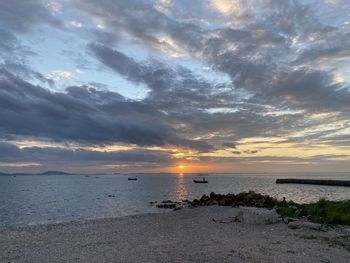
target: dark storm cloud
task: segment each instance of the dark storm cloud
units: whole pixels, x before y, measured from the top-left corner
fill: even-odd
[[[92,164],[96,163],[101,164],[107,164],[130,163],[134,162],[137,163],[172,163],[172,157],[166,152],[147,150],[142,150],[136,149],[132,150],[104,152],[80,149],[74,149],[76,150],[49,147],[45,148],[33,147],[26,147],[21,149],[9,143],[0,143],[0,162],[8,163],[19,162],[27,162],[51,164],[68,163],[77,165],[83,163],[87,163]]]
[[[196,48],[203,40],[202,36],[205,32],[198,27],[190,23],[181,23],[171,18],[156,10],[153,6],[142,1],[127,1],[123,0],[119,1],[115,1],[105,0],[97,2],[93,0],[82,1],[80,0],[74,0],[73,3],[81,10],[98,18],[101,18],[109,27],[112,32],[117,36],[118,36],[122,33],[132,34],[141,42],[156,48],[160,43],[158,39],[153,35],[156,33],[165,33],[182,42],[187,48],[195,50]]]
[[[26,33],[32,30],[32,26],[38,24],[47,24],[55,26],[60,26],[60,24],[52,15],[46,4],[42,1],[34,0],[13,0],[9,1],[0,1],[0,24],[1,28],[6,28],[18,32],[22,33]]]
[[[245,164],[249,165],[261,163],[265,163],[268,165],[273,165],[274,163],[289,164],[319,164],[317,165],[324,164],[332,164],[339,162],[339,163],[348,162],[342,159],[348,157],[347,155],[338,155],[318,155],[310,157],[303,157],[303,158],[295,156],[296,157],[274,156],[248,156],[244,157],[240,156],[230,157],[204,157],[201,161],[212,162],[216,164],[221,162],[224,163],[231,162]],[[242,154],[239,152],[232,152],[237,155]]]
[[[122,53],[102,45],[90,44],[89,47],[98,60],[117,73],[134,82],[146,84],[150,91],[144,101],[146,103],[154,106],[161,111],[165,111],[167,120],[174,125],[181,125],[181,131],[184,135],[189,134],[195,137],[202,137],[209,133],[213,133],[219,135],[210,141],[218,140],[217,142],[228,139],[237,140],[248,137],[281,135],[293,129],[302,127],[303,116],[299,114],[284,116],[272,116],[264,115],[267,111],[263,108],[258,109],[256,105],[246,103],[237,99],[237,94],[228,85],[218,85],[205,81],[194,75],[191,71],[179,66],[172,67],[154,60],[148,61],[138,62]],[[234,109],[234,111],[210,113],[210,109],[216,109],[214,108]],[[225,139],[220,139],[220,134],[224,135]],[[259,99],[264,98],[267,94],[263,94]]]
[[[133,59],[118,51],[114,50],[102,45],[90,44],[89,47],[94,54],[101,62],[115,71],[120,74],[132,81],[139,82],[144,80],[147,76],[147,75],[151,73],[149,69],[145,66],[139,64]]]
[[[350,108],[349,104],[350,100],[350,94],[349,90],[339,83],[335,83],[331,75],[324,71],[302,69],[288,72],[281,72],[274,75],[270,85],[265,87],[265,89],[257,92],[256,98],[261,99],[271,99],[278,103],[278,99],[290,107],[292,106],[310,111],[328,112],[331,111],[344,111],[348,112]]]
[[[259,1],[258,5],[263,11],[264,16],[260,16],[240,29],[227,28],[211,30],[205,30],[196,25],[175,20],[157,10],[151,5],[135,1],[119,1],[113,4],[109,1],[101,1],[97,6],[95,1],[76,1],[79,7],[93,15],[100,17],[115,30],[124,30],[151,46],[157,45],[157,41],[155,37],[157,33],[167,34],[189,52],[203,57],[217,69],[228,74],[231,78],[236,88],[245,90],[258,96],[262,104],[273,105],[278,101],[281,107],[288,105],[310,111],[338,110],[346,110],[349,96],[349,92],[345,89],[339,91],[339,86],[333,84],[330,73],[304,68],[296,70],[290,68],[288,64],[295,65],[295,55],[293,58],[292,39],[296,37],[301,41],[313,33],[325,37],[336,34],[341,29],[334,26],[330,26],[319,19],[310,4],[293,1]],[[161,89],[171,92],[169,88],[165,90],[164,86],[171,86],[174,80],[171,76],[177,74],[160,64],[161,69],[151,69],[144,65],[140,65],[132,59],[117,51],[101,45],[89,45],[100,61],[122,75],[133,81],[146,83],[153,90],[158,88],[156,96],[161,96]],[[311,51],[305,51],[305,58],[313,59],[326,53],[337,55],[347,54],[348,48],[335,43],[335,47],[328,48],[323,45]],[[189,90],[183,89],[183,98],[204,94],[203,93],[191,94]],[[204,91],[208,94],[217,87],[209,84]],[[192,87],[204,83],[191,82]],[[205,104],[205,95],[199,99]],[[346,39],[347,34],[342,34],[342,39]],[[234,43],[235,49],[229,49]]]
[[[224,143],[223,146],[226,147],[234,149],[236,149],[236,143]]]
[[[227,91],[223,94],[220,92],[226,88],[226,86],[214,85],[195,77],[192,72],[180,66],[171,67],[163,63],[153,60],[152,61],[138,62],[122,53],[102,45],[90,44],[90,49],[96,57],[100,61],[114,71],[128,79],[134,82],[146,84],[150,91],[145,101],[157,106],[162,109],[178,109],[178,105],[181,104],[187,108],[192,108],[198,110],[201,108],[205,108],[225,105],[222,101],[226,100],[227,105],[232,105],[231,97],[232,99],[232,93]],[[220,103],[216,102],[220,99]]]
[[[32,70],[30,67],[23,63],[17,62],[13,60],[6,59],[2,65],[0,63],[0,67],[6,69],[6,72],[7,71],[11,72],[24,79],[28,79],[31,80],[36,79],[40,81],[42,83],[47,84],[52,87],[55,83],[53,80],[46,77],[42,74],[39,72]]]
[[[118,94],[109,92],[102,92],[84,87],[70,87],[66,93],[53,93],[38,86],[34,86],[18,78],[5,70],[0,71],[0,120],[3,124],[0,128],[0,133],[14,136],[41,137],[59,141],[71,141],[86,144],[100,145],[121,142],[142,145],[156,145],[160,146],[171,145],[193,148],[201,150],[207,150],[212,148],[205,142],[191,140],[177,136],[175,130],[165,121],[165,116],[152,106],[139,102],[126,100]]]
[[[300,53],[294,63],[296,64],[307,63],[314,63],[320,59],[324,59],[329,62],[336,61],[336,59],[344,59],[350,57],[350,34],[349,30],[344,30],[338,29],[331,33],[323,35],[316,34],[316,37],[321,38],[321,41],[318,41]]]

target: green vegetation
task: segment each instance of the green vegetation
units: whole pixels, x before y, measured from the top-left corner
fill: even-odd
[[[315,203],[307,205],[307,212],[310,216],[311,220],[319,223],[332,224],[337,224],[350,225],[350,201],[335,202],[324,200],[326,199],[322,199]]]
[[[283,202],[278,202],[275,207],[278,214],[279,214],[284,217],[296,218],[300,218],[304,216],[307,216],[307,213],[305,209],[305,205],[301,205],[293,202],[294,201],[288,201],[290,202],[281,201]]]
[[[306,215],[311,221],[324,224],[335,224],[350,225],[350,200],[346,201],[330,201],[322,199],[315,203],[307,204],[300,205],[293,202],[279,202],[276,206],[276,212],[285,217],[300,218]]]

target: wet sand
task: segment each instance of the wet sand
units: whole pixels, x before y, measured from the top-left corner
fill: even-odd
[[[118,218],[35,226],[15,227],[0,227],[0,262],[350,262],[350,253],[348,247],[350,240],[350,227],[336,227],[325,232],[308,229],[290,229],[285,223],[267,224],[249,224],[237,222],[231,222],[230,218],[237,215],[237,208],[212,206],[181,210],[159,214],[147,214]]]

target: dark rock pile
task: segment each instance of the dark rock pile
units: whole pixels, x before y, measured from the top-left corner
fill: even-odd
[[[264,195],[257,193],[253,191],[243,192],[236,195],[234,194],[217,194],[213,192],[208,196],[204,194],[200,199],[194,199],[191,203],[192,206],[208,206],[212,205],[229,206],[238,206],[257,207],[272,208],[280,202],[276,199],[268,195]]]
[[[213,192],[208,195],[210,196],[204,194],[200,199],[194,199],[193,201],[183,200],[182,202],[178,202],[169,200],[163,201],[160,203],[154,202],[150,202],[150,204],[155,205],[159,208],[177,209],[181,209],[182,207],[186,207],[190,206],[194,207],[199,206],[209,206],[213,205],[226,206],[232,206],[236,207],[241,206],[251,207],[266,208],[272,208],[282,202],[268,195],[264,195],[257,193],[253,191],[248,192],[244,192],[237,194],[217,194]]]

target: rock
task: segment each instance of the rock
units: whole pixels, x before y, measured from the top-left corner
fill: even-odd
[[[172,210],[175,211],[182,209],[182,206],[177,206]]]
[[[299,220],[300,221],[294,221],[289,223],[288,226],[289,228],[294,229],[299,229],[304,228],[316,230],[322,230],[322,225],[320,224],[307,221],[303,221]]]
[[[213,192],[211,192],[209,196],[210,196],[211,199],[215,200],[216,199],[218,195]]]
[[[221,197],[218,201],[218,205],[223,206],[228,206],[232,205],[233,202],[232,201],[228,195],[225,195]]]
[[[194,199],[191,203],[192,206],[198,206],[200,203],[201,202],[197,199]]]
[[[206,205],[207,202],[210,201],[210,197],[204,194],[200,199],[199,202],[200,200],[201,205]]]
[[[156,207],[161,208],[166,208],[171,209],[176,208],[176,203],[164,203],[160,204],[157,204]]]
[[[238,213],[236,217],[240,222],[248,224],[272,224],[280,222],[282,220],[275,210],[269,210],[264,208],[248,207],[240,207]]]
[[[115,197],[115,195],[113,194],[109,194],[108,197]]]

